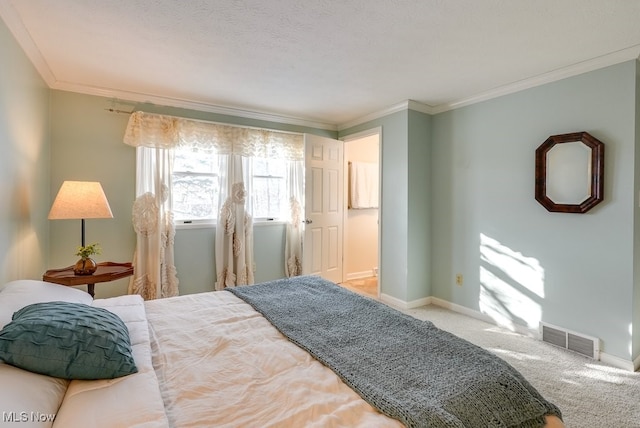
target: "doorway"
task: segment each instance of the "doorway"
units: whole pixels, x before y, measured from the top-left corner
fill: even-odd
[[[345,183],[344,195],[345,199],[343,253],[344,265],[343,285],[359,293],[378,298],[380,294],[379,274],[378,269],[380,265],[379,255],[380,227],[379,223],[380,203],[381,128],[370,130],[351,135],[343,138],[344,143]]]

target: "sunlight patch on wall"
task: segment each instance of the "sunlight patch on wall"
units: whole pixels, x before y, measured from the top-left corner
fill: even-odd
[[[513,250],[496,240],[481,233],[480,238],[480,255],[481,259],[480,274],[480,311],[490,316],[499,325],[513,329],[515,323],[523,324],[531,328],[538,328],[542,313],[539,301],[544,298],[544,270],[537,259],[525,256]]]

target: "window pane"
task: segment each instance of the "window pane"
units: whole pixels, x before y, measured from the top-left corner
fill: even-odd
[[[284,179],[280,178],[276,178],[254,177],[253,182],[253,187],[254,193],[253,198],[254,218],[280,218],[281,216],[284,193]]]
[[[270,176],[285,177],[286,170],[285,169],[285,161],[283,160],[275,160],[271,159],[270,161],[269,159],[269,174]]]
[[[263,176],[267,176],[269,171],[268,166],[268,161],[267,159],[259,158],[252,158],[253,163],[252,161],[253,173],[254,175]]]
[[[175,220],[215,219],[217,217],[216,211],[219,189],[218,176],[208,176],[181,174],[173,174],[173,202],[174,216]]]
[[[212,151],[198,148],[196,147],[180,147],[175,150],[174,162],[173,167],[174,172],[186,172],[209,173],[215,173],[217,168],[217,160]]]
[[[285,161],[278,159],[273,159],[253,158],[253,176],[268,176],[285,177]]]

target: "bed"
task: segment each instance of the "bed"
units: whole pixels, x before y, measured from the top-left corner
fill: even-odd
[[[459,427],[490,426],[563,427],[560,410],[541,396],[516,370],[495,356],[424,321],[418,321],[379,302],[355,294],[318,277],[306,276],[220,291],[145,302],[137,295],[92,300],[88,294],[72,288],[33,280],[12,281],[0,289],[0,369],[0,426],[67,427],[398,427],[406,426]],[[78,332],[95,316],[89,328],[103,328],[104,334],[116,336],[108,357],[101,354],[106,346],[94,344],[95,332],[85,336]],[[75,352],[60,369],[57,354]],[[57,342],[44,352],[40,348],[48,340],[66,340],[65,346]],[[21,323],[29,326],[26,331],[13,332]],[[57,324],[66,334],[51,333]],[[86,342],[80,352],[75,347],[79,342]],[[34,352],[41,354],[39,359],[30,358]]]

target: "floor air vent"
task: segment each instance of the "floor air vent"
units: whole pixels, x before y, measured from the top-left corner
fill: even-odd
[[[558,327],[543,323],[540,323],[540,330],[542,341],[570,350],[594,359],[599,360],[599,339],[575,333]]]

